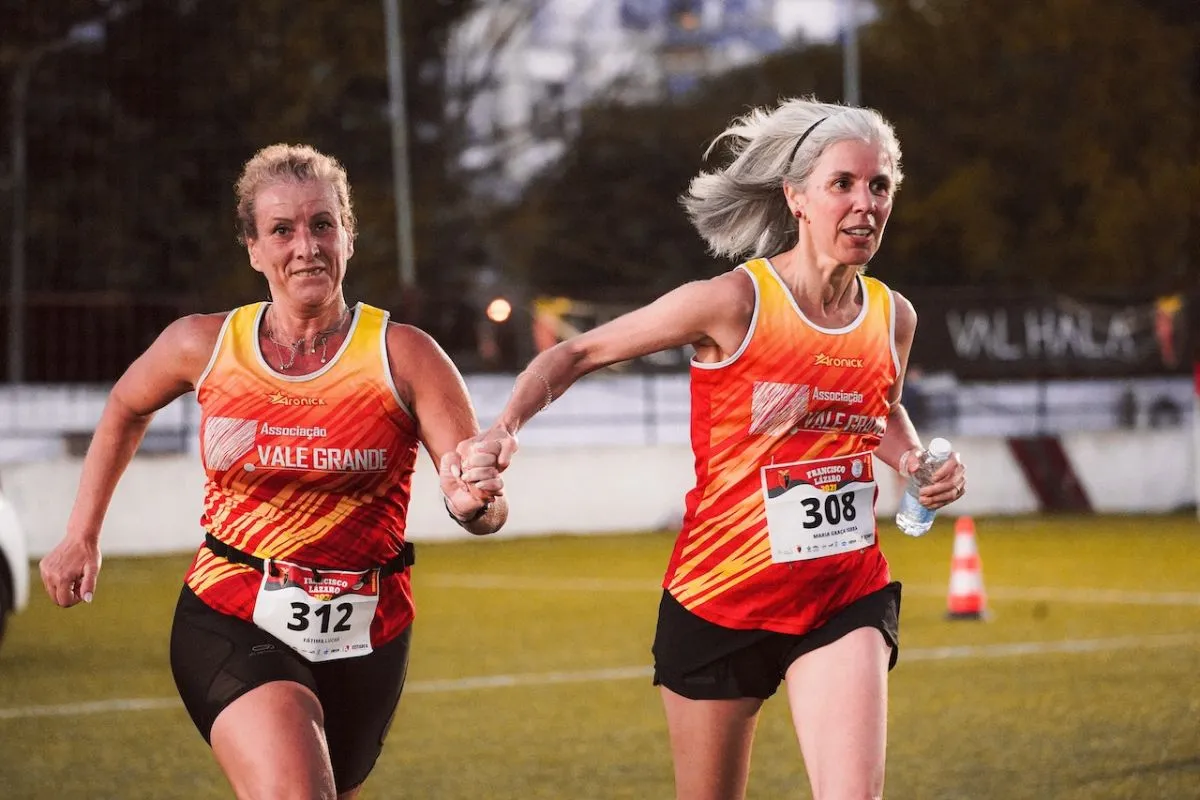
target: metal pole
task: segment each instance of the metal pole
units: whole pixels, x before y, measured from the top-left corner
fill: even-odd
[[[395,202],[400,285],[403,289],[415,287],[416,279],[408,148],[401,17],[398,0],[384,0],[388,66],[389,102],[393,164],[393,187]]]
[[[859,53],[857,32],[858,24],[858,0],[843,0],[842,4],[843,18],[843,89],[844,101],[847,105],[854,106],[860,105]]]

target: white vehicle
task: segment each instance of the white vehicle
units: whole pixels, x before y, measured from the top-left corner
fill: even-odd
[[[27,605],[29,598],[29,558],[25,534],[12,504],[0,493],[0,641],[2,641],[9,615],[20,611]]]

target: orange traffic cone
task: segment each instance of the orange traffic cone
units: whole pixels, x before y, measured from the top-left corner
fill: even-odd
[[[982,577],[982,567],[975,536],[975,528],[973,520],[969,515],[956,519],[949,589],[947,601],[947,618],[952,619],[983,619],[986,615],[986,598]]]

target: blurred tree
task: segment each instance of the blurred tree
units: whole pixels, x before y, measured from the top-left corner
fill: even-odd
[[[225,306],[262,295],[262,279],[248,268],[235,240],[232,184],[243,162],[259,148],[276,141],[307,142],[340,158],[350,171],[361,233],[348,284],[353,299],[362,294],[378,303],[399,302],[383,11],[380,1],[311,0],[301,7],[281,0],[145,0],[73,0],[61,3],[18,3],[0,34],[0,63],[6,74],[35,44],[61,36],[75,23],[108,15],[118,5],[123,12],[108,24],[102,51],[71,50],[45,60],[35,75],[28,117],[30,194],[29,260],[31,292],[118,291],[188,293],[199,307]],[[466,193],[455,177],[453,143],[462,136],[448,128],[462,122],[446,117],[444,92],[445,46],[453,26],[476,8],[477,0],[404,1],[402,5],[410,145],[419,279],[437,284],[466,262],[472,236],[446,223]]]
[[[1192,187],[1196,187],[1200,174],[1200,3],[1195,0],[1138,0],[1141,4],[1158,14],[1165,23],[1179,27],[1190,38],[1191,44],[1190,66],[1185,67],[1190,77],[1192,103],[1190,113],[1192,163],[1194,167]],[[1186,204],[1188,211],[1188,234],[1186,248],[1187,258],[1176,288],[1189,293],[1191,297],[1200,300],[1200,255],[1200,199],[1193,198]],[[1193,314],[1192,324],[1200,331],[1200,315]],[[1194,337],[1197,348],[1200,348],[1200,335]]]
[[[1196,29],[1200,24],[1200,5],[1193,0],[1134,0],[1137,4],[1157,14],[1167,23],[1175,25],[1180,25]],[[1195,44],[1200,48],[1200,40]]]
[[[828,47],[814,47],[800,56],[773,56],[760,64],[713,78],[698,91],[665,105],[622,105],[613,92],[584,112],[579,133],[564,158],[535,180],[496,226],[509,270],[540,292],[566,295],[581,299],[644,302],[687,280],[710,276],[730,266],[709,255],[678,202],[694,174],[721,161],[725,154],[718,148],[705,162],[704,151],[731,118],[754,105],[774,103],[781,95],[780,86],[790,81],[835,97],[840,86],[840,53]]]
[[[693,276],[713,271],[712,262],[674,199],[694,172],[705,144],[699,133],[715,112],[699,106],[664,109],[606,104],[591,107],[582,118],[580,133],[563,159],[528,187],[519,201],[497,224],[497,239],[511,278],[545,292],[601,301],[615,288],[623,295],[649,296]]]
[[[1034,5],[991,0],[963,3],[952,0],[880,0],[880,18],[864,35],[864,100],[892,118],[901,136],[909,179],[901,193],[884,257],[905,283],[1035,285],[1089,295],[1146,296],[1174,285],[1195,256],[1186,247],[1200,165],[1194,134],[1200,103],[1193,83],[1195,32],[1166,22],[1133,0],[1054,0]]]
[[[863,98],[895,122],[905,153],[906,178],[886,241],[874,269],[898,286],[1031,285],[1090,296],[1149,297],[1194,278],[1200,217],[1195,188],[1200,182],[1200,90],[1196,79],[1200,4],[1192,0],[1048,0],[1038,5],[999,0],[878,0],[879,18],[861,32]],[[841,96],[840,50],[823,45],[784,52],[742,70],[715,77],[676,104],[623,109],[606,102],[585,114],[580,134],[563,161],[536,181],[505,221],[504,250],[537,288],[587,298],[605,284],[637,299],[718,269],[690,228],[675,199],[699,169],[704,145],[738,112],[785,97],[810,94],[835,100]]]
[[[1196,0],[1049,0],[1035,5],[998,0],[878,0],[879,17],[861,32],[864,100],[894,119],[903,141],[908,177],[877,269],[899,285],[1038,284],[1072,291],[1158,293],[1195,279],[1200,217],[1200,7]],[[242,162],[261,146],[280,140],[311,142],[344,160],[355,188],[361,238],[348,282],[351,296],[398,303],[383,14],[379,1],[310,0],[302,9],[281,0],[62,0],[53,4],[0,0],[0,68],[7,77],[34,45],[61,37],[74,23],[113,15],[102,52],[74,48],[45,59],[34,74],[28,118],[30,291],[187,292],[198,307],[220,307],[261,294],[261,279],[249,270],[234,240],[232,183]],[[704,167],[703,149],[730,117],[752,106],[806,93],[834,99],[841,95],[841,56],[837,45],[801,47],[715,78],[669,104],[624,108],[607,96],[584,114],[570,150],[511,207],[493,214],[460,166],[470,95],[491,76],[487,51],[467,77],[449,74],[445,55],[452,30],[484,0],[403,1],[418,277],[432,288],[460,285],[483,260],[496,259],[514,277],[539,291],[646,296],[725,267],[707,255],[676,202],[691,176]],[[502,48],[520,18],[536,11],[539,0],[522,0],[519,7],[481,48]]]

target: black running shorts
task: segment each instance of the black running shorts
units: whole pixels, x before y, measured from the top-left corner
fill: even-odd
[[[365,782],[380,753],[401,694],[406,675],[411,628],[366,656],[316,663],[308,661],[270,634],[247,621],[213,610],[184,585],[176,608],[170,642],[170,662],[176,686],[187,710],[205,741],[210,741],[211,728],[218,714],[247,691],[272,681],[289,680],[306,686],[319,698],[324,712],[326,733],[337,790],[343,792]]]
[[[785,634],[770,631],[730,629],[705,620],[686,609],[665,590],[662,596],[653,651],[655,662],[654,685],[661,685],[682,696],[693,699],[732,699],[750,697],[766,699],[775,693],[792,663],[805,654],[837,640],[853,630],[864,627],[876,627],[891,647],[889,670],[895,665],[898,655],[901,584],[894,582],[848,605],[820,627],[802,635]]]

